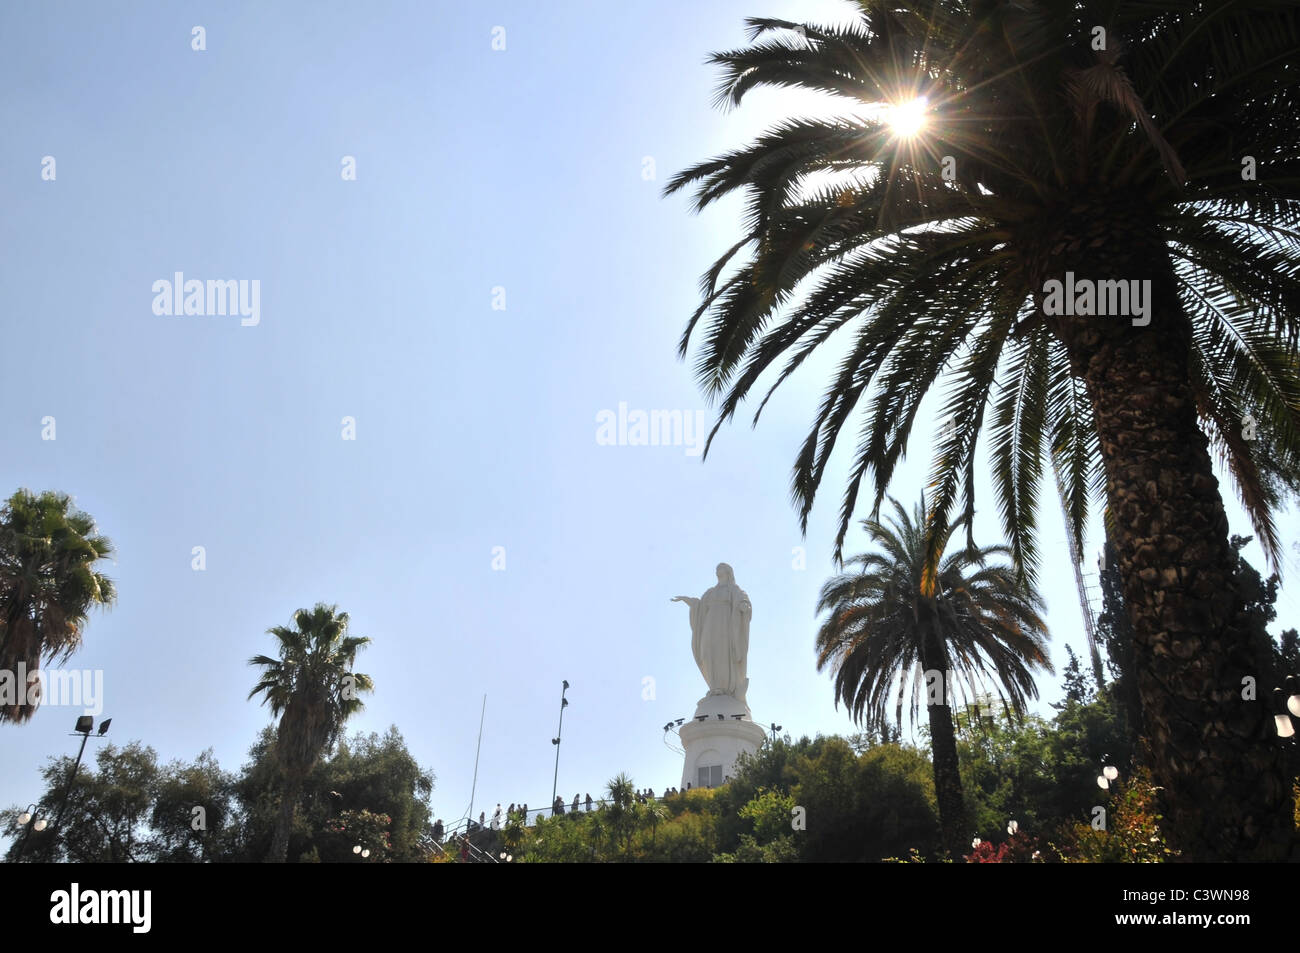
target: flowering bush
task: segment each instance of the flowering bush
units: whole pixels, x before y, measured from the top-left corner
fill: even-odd
[[[1153,785],[1144,771],[1139,771],[1127,784],[1113,783],[1111,790],[1117,792],[1106,812],[1104,828],[1099,829],[1092,824],[1078,823],[1067,829],[1064,842],[1058,849],[1064,863],[1158,863],[1177,856],[1177,852],[1168,846],[1159,823],[1163,818],[1158,811],[1158,788]]]
[[[968,863],[1027,863],[1044,862],[1037,839],[1022,832],[1017,832],[1001,843],[997,845],[990,841],[978,841],[974,847],[972,853],[963,858]]]

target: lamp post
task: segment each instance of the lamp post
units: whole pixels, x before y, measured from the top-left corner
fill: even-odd
[[[84,750],[94,724],[93,716],[85,715],[78,717],[74,731],[74,735],[80,735],[82,739],[78,754],[70,774],[60,806],[55,818],[53,828],[43,856],[47,861],[60,831],[60,822],[66,807],[69,796],[77,774]],[[99,725],[98,736],[103,737],[111,724],[111,719],[106,719]]]
[[[1292,674],[1286,677],[1284,681],[1285,688],[1274,688],[1273,693],[1273,704],[1276,732],[1279,739],[1295,744],[1296,734],[1295,722],[1300,721],[1300,676]]]
[[[556,749],[555,771],[553,778],[553,789],[551,802],[553,812],[555,802],[558,780],[558,766],[562,733],[563,710],[569,705],[565,694],[570,686],[566,679],[562,681],[562,693],[559,718],[559,726],[556,737],[551,740]]]
[[[1104,756],[1101,774],[1097,778],[1097,783],[1100,788],[1104,790],[1108,790],[1112,782],[1116,781],[1119,774],[1118,769],[1114,766],[1109,764],[1109,756]]]
[[[363,859],[367,859],[370,855],[370,851],[368,848],[364,848],[359,844],[353,846],[353,853],[358,855]]]
[[[27,809],[18,815],[18,823],[25,828],[23,836],[19,843],[14,860],[15,864],[20,861],[24,850],[27,839],[33,829],[39,832],[45,830],[48,822],[42,817],[36,815],[37,804],[33,803],[28,805]]]

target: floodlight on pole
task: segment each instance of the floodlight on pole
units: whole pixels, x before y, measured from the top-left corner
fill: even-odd
[[[71,771],[59,809],[55,817],[52,832],[47,842],[44,855],[47,861],[57,839],[61,820],[84,753],[85,746],[94,727],[94,717],[90,715],[78,716],[74,732],[81,735],[82,739],[78,754]],[[99,736],[104,736],[112,719],[107,719],[100,726]]]
[[[551,740],[556,749],[555,767],[553,779],[553,788],[551,804],[554,805],[558,783],[558,767],[562,734],[562,727],[564,710],[569,704],[565,695],[570,685],[567,680],[562,680],[562,692],[557,736]]]

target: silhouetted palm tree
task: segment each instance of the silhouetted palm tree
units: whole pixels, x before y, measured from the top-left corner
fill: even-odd
[[[829,613],[817,636],[818,670],[831,666],[837,703],[843,701],[857,722],[874,734],[901,724],[909,680],[912,686],[910,716],[916,722],[919,694],[925,694],[937,799],[945,846],[958,857],[968,839],[952,712],[954,690],[971,697],[986,687],[997,692],[1012,713],[1023,714],[1027,701],[1037,697],[1032,670],[1052,670],[1045,651],[1046,627],[1040,615],[1041,599],[1008,565],[991,565],[990,558],[1010,554],[1007,547],[964,548],[943,556],[956,526],[946,528],[932,547],[928,544],[923,503],[910,518],[902,506],[891,499],[896,517],[884,523],[869,519],[862,523],[877,551],[849,558],[853,570],[833,577],[822,588],[817,613]],[[938,554],[938,573],[926,571],[930,552]]]

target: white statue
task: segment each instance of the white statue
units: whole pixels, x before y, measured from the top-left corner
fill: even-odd
[[[734,697],[744,706],[747,687],[746,664],[752,607],[746,594],[735,582],[733,569],[721,562],[717,567],[718,584],[708,590],[699,598],[676,596],[671,601],[685,602],[689,607],[693,654],[709,688],[708,695],[726,695]]]

